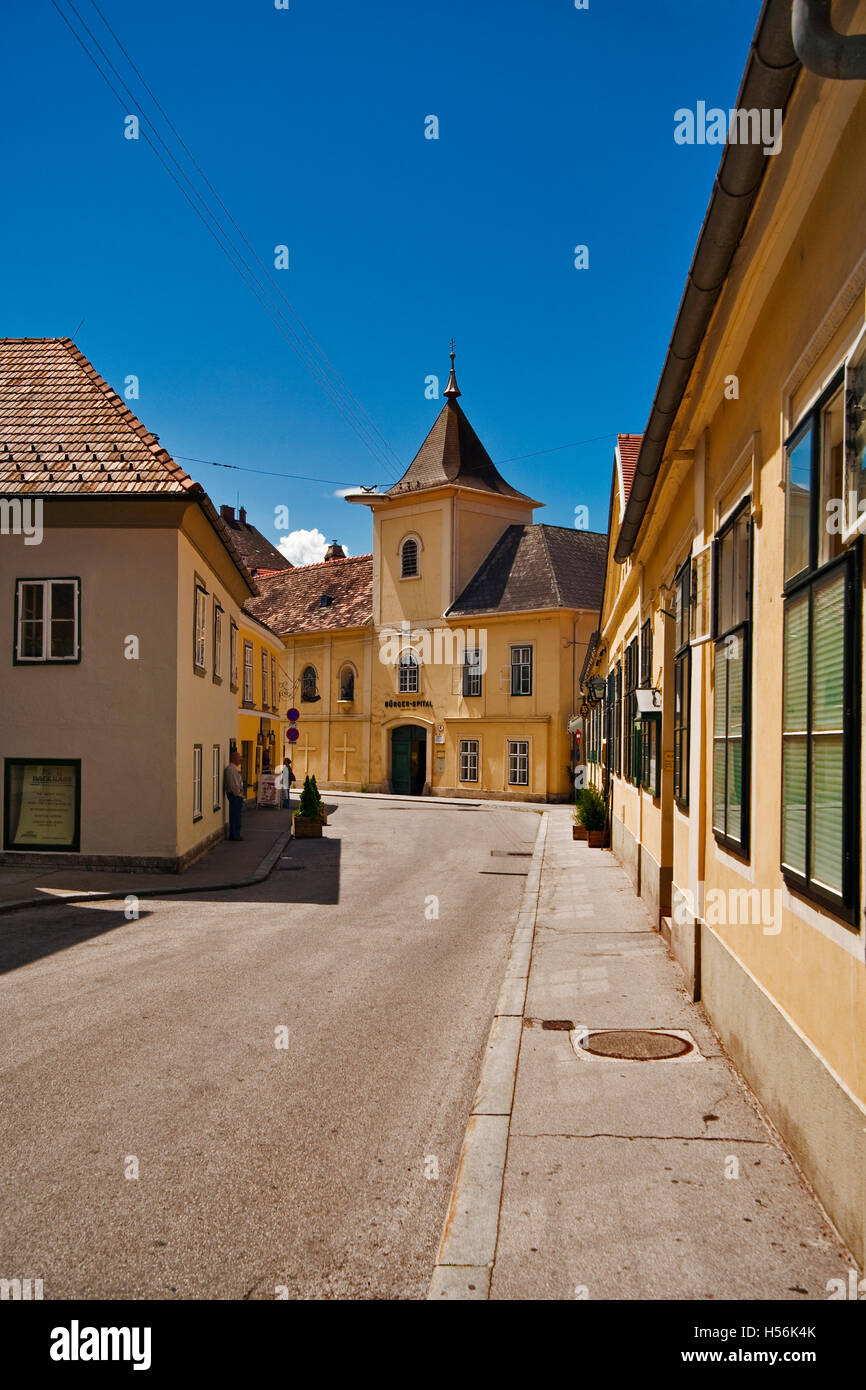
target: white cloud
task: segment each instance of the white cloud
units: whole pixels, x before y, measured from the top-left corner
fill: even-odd
[[[326,550],[329,544],[322,532],[315,528],[309,530],[301,529],[291,532],[280,538],[277,547],[281,554],[294,565],[301,566],[319,563],[324,560]],[[344,545],[345,554],[349,553]]]
[[[344,498],[350,495],[356,494],[362,491],[361,485],[355,485],[349,487],[337,489],[331,494],[336,498]]]

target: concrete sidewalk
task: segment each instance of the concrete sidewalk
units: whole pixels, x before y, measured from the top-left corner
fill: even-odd
[[[125,870],[84,869],[74,866],[58,869],[4,865],[0,866],[0,914],[60,899],[68,901],[95,895],[122,898],[129,894],[147,895],[198,892],[245,886],[266,877],[291,833],[290,811],[273,808],[249,808],[244,811],[242,841],[221,840],[183,873],[156,873]]]
[[[490,1038],[429,1296],[434,1299],[827,1300],[829,1279],[847,1278],[856,1267],[714,1035],[700,1005],[690,1002],[675,963],[613,855],[572,840],[570,811],[556,809],[545,815],[513,944],[511,961]],[[678,1060],[626,1060],[590,1054],[579,1045],[586,1030],[674,1030],[696,1045]]]

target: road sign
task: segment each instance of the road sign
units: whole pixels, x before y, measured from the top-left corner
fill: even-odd
[[[287,732],[287,738],[290,743],[296,742],[299,738],[299,730],[295,727],[290,727]]]
[[[287,712],[287,718],[292,723],[296,723],[299,719],[300,715],[298,710],[294,708],[290,708]]]

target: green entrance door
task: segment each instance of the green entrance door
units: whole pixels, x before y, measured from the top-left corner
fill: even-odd
[[[415,726],[401,726],[392,730],[391,766],[392,772],[391,777],[394,793],[419,795],[423,792],[426,776],[426,730]]]

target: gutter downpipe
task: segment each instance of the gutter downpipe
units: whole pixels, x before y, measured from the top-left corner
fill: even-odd
[[[614,552],[615,561],[622,564],[633,549],[673,427],[705,335],[759,191],[771,155],[765,155],[760,144],[726,144],[695,252],[638,459],[629,499]],[[791,34],[791,0],[764,0],[736,104],[737,109],[785,110],[801,68]]]
[[[794,48],[803,66],[821,77],[836,80],[866,80],[866,34],[843,36],[832,25],[831,0],[793,0],[792,31]]]

